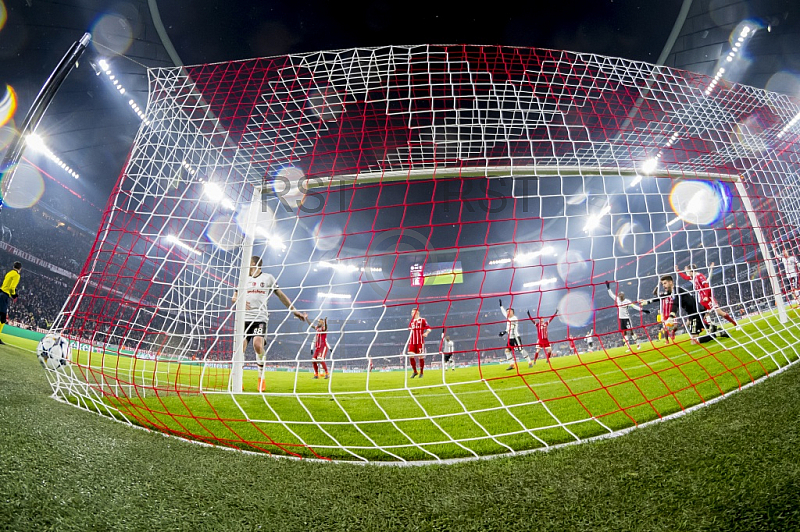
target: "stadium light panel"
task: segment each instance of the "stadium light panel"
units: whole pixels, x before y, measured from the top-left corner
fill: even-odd
[[[336,263],[325,261],[320,261],[319,266],[333,269],[339,272],[355,272],[359,271],[359,268],[353,265],[341,263]]]
[[[668,227],[674,225],[674,224],[679,222],[683,220],[679,217],[676,217],[670,221],[666,224]]]
[[[600,220],[606,215],[610,212],[611,207],[607,204],[597,213],[593,215],[590,215],[584,227],[584,232],[589,233],[599,226]]]
[[[652,174],[656,170],[658,163],[658,158],[651,158],[642,162],[640,166],[641,171],[645,174]]]
[[[112,83],[115,89],[122,95],[126,95],[126,90],[121,83],[113,73],[107,61],[101,59],[98,63],[106,76]],[[146,116],[135,102],[133,99],[129,99],[128,104],[145,124],[149,126],[150,122],[146,117]]]
[[[256,233],[265,238],[265,239],[270,247],[283,251],[287,248],[281,238],[268,232],[265,228],[261,227],[256,227]]]
[[[349,294],[338,293],[326,292],[318,292],[317,296],[326,299],[351,299],[352,296]]]
[[[549,254],[554,252],[553,248],[549,246],[546,246],[537,251],[529,252],[524,252],[515,254],[513,260],[516,261],[524,261],[528,260],[544,255]],[[499,264],[507,262],[511,262],[511,259],[498,259],[498,261],[504,261],[502,262],[496,262]]]
[[[555,283],[557,279],[554,277],[550,277],[552,278],[547,278],[536,281],[528,282],[523,284],[523,288],[529,288],[539,286],[543,286]]]
[[[229,210],[234,210],[235,206],[231,200],[225,196],[224,191],[218,184],[211,182],[204,182],[203,189],[204,194],[212,203],[218,203]],[[194,176],[194,173],[190,174]]]
[[[746,39],[751,36],[752,28],[745,24],[740,31],[739,35],[725,59],[725,63],[731,63],[741,52],[744,47]],[[719,67],[713,79],[705,91],[704,93],[707,97],[712,93],[725,71],[725,67]]]
[[[58,166],[64,170],[71,176],[76,179],[79,179],[79,174],[73,170],[70,166],[65,163],[53,152],[49,148],[42,137],[35,133],[31,133],[26,138],[26,144],[44,155]]]
[[[165,238],[170,243],[190,252],[197,255],[201,255],[203,253],[198,250],[180,240],[179,238],[174,235],[169,235]]]
[[[778,138],[782,137],[793,127],[800,121],[800,112],[797,113],[781,130],[778,134]]]

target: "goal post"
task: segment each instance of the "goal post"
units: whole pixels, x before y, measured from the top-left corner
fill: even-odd
[[[622,434],[636,427],[686,412],[755,383],[800,360],[800,324],[788,302],[800,297],[789,262],[777,263],[773,245],[800,256],[800,176],[797,116],[800,104],[791,98],[678,70],[592,54],[491,46],[419,45],[329,51],[150,71],[150,97],[130,157],[108,204],[95,245],[54,328],[78,343],[69,372],[49,373],[58,397],[123,421],[200,442],[280,456],[365,462],[436,463],[522,453]],[[298,310],[326,320],[328,331],[315,331],[272,297],[264,392],[257,387],[244,350],[247,279],[252,256],[263,257],[263,267]],[[669,309],[668,275],[687,293],[697,291],[709,306],[698,309],[687,295],[680,309]],[[445,332],[455,344],[454,367],[430,369]],[[432,331],[411,343],[410,320],[417,310]],[[673,331],[659,314],[674,312],[681,318]],[[705,278],[686,279],[685,267],[694,263]]]
[[[758,243],[768,274],[769,281],[772,289],[775,305],[779,315],[779,319],[781,323],[787,323],[789,319],[787,313],[779,280],[779,275],[775,268],[775,258],[772,254],[771,247],[768,243],[761,228],[761,224],[754,210],[752,203],[745,187],[741,179],[735,181],[738,194],[743,204],[752,228],[756,236]]]
[[[241,248],[241,261],[238,273],[237,288],[238,296],[235,305],[235,319],[229,390],[234,393],[242,393],[245,358],[245,320],[247,284],[247,279],[249,275],[251,258],[253,254],[253,247],[260,211],[262,207],[262,197],[261,188],[253,186],[253,193],[249,204],[246,208],[246,212],[244,232],[244,238]]]

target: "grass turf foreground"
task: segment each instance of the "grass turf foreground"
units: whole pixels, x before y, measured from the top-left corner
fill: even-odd
[[[716,404],[672,421],[646,428],[618,438],[514,458],[504,458],[446,466],[390,467],[299,462],[207,448],[135,429],[51,400],[45,375],[31,353],[7,346],[0,347],[0,529],[14,530],[593,530],[800,530],[800,466],[797,427],[800,416],[800,368],[795,367]]]
[[[572,442],[639,425],[719,397],[798,358],[790,345],[798,341],[800,330],[796,322],[785,328],[771,312],[742,325],[733,337],[693,347],[684,334],[679,345],[645,342],[643,349],[626,354],[624,347],[554,358],[550,366],[543,362],[529,370],[523,361],[518,372],[505,371],[507,364],[483,364],[445,373],[430,367],[427,378],[410,380],[407,372],[333,373],[330,381],[311,380],[309,370],[268,372],[266,394],[255,393],[256,371],[245,371],[245,394],[227,393],[228,369],[201,370],[201,365],[73,352],[73,363],[63,375],[78,373],[76,380],[105,386],[104,403],[86,405],[107,415],[109,406],[134,424],[203,442],[284,455],[353,460],[355,455],[374,461],[430,460],[506,454],[511,448],[520,451]],[[68,401],[80,401],[80,396],[66,396]],[[196,394],[202,380],[205,393]]]

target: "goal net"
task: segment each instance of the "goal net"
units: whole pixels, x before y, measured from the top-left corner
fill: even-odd
[[[800,335],[797,304],[799,103],[785,96],[692,73],[622,59],[562,51],[484,46],[397,46],[295,55],[149,71],[150,93],[144,120],[106,210],[92,251],[53,329],[74,340],[73,364],[48,374],[58,397],[121,421],[203,443],[292,457],[384,462],[447,461],[524,452],[614,435],[709,403],[781,370],[797,360]],[[252,257],[261,258],[261,277],[250,278]],[[326,342],[314,327],[327,320]]]

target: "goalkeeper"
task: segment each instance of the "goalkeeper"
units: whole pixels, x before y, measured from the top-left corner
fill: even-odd
[[[691,343],[696,344],[712,341],[713,337],[708,334],[700,335],[703,328],[703,322],[700,315],[697,304],[692,292],[674,283],[673,275],[662,275],[660,279],[660,290],[658,285],[654,291],[655,298],[641,302],[642,306],[661,300],[662,323],[675,323],[679,309],[683,310],[686,327],[691,339]],[[671,333],[674,344],[674,329]]]
[[[13,267],[5,276],[2,284],[0,287],[0,332],[1,332],[7,320],[8,309],[10,300],[18,298],[17,287],[20,280],[20,272],[23,265],[19,262],[14,262]],[[0,344],[4,344],[1,339]]]
[[[660,303],[660,313],[663,335],[667,345],[675,342],[675,336],[677,327],[674,310],[674,297],[671,291],[673,287],[670,287],[670,292],[666,292],[666,288],[662,290],[662,282],[672,279],[672,276],[663,276],[653,290],[653,294],[654,298],[647,300],[643,300],[639,303],[644,306],[659,301]]]

